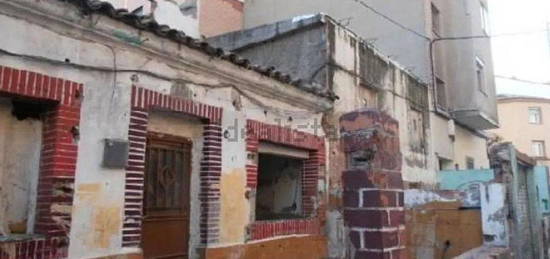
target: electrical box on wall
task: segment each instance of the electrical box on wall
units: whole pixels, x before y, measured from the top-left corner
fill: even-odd
[[[115,139],[105,139],[104,144],[104,152],[102,166],[106,168],[115,169],[123,169],[126,167],[127,163],[129,148],[129,144],[127,140]]]

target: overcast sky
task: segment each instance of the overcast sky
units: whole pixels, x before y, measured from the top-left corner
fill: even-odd
[[[550,21],[550,0],[489,0],[492,28],[492,35],[532,32],[513,36],[498,36],[493,38],[492,42],[495,70],[495,75],[514,77],[531,81],[550,82],[550,41],[546,28],[546,23]],[[550,86],[528,84],[515,81],[497,78],[497,94],[515,94],[537,96],[550,98]]]

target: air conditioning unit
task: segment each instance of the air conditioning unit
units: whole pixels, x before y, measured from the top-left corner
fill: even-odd
[[[454,119],[453,121],[452,119],[448,121],[448,131],[449,137],[453,138],[453,140],[456,134],[456,131]]]

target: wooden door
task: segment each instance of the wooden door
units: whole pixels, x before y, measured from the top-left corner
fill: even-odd
[[[142,247],[145,258],[187,258],[189,237],[190,185],[191,159],[191,143],[188,139],[153,133],[149,133],[146,155],[144,206],[144,217],[142,229]]]

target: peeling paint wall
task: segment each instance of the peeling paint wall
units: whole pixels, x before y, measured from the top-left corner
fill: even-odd
[[[28,118],[24,120],[18,120],[12,113],[12,104],[8,99],[0,98],[0,149],[3,153],[0,153],[0,236],[14,234],[33,234],[36,200],[36,190],[38,179],[41,146],[42,140],[42,122],[38,119]]]
[[[482,226],[483,230],[484,244],[507,247],[509,243],[508,209],[508,202],[506,198],[507,197],[505,184],[497,183],[492,183],[481,186],[481,198],[482,218],[483,224]]]

